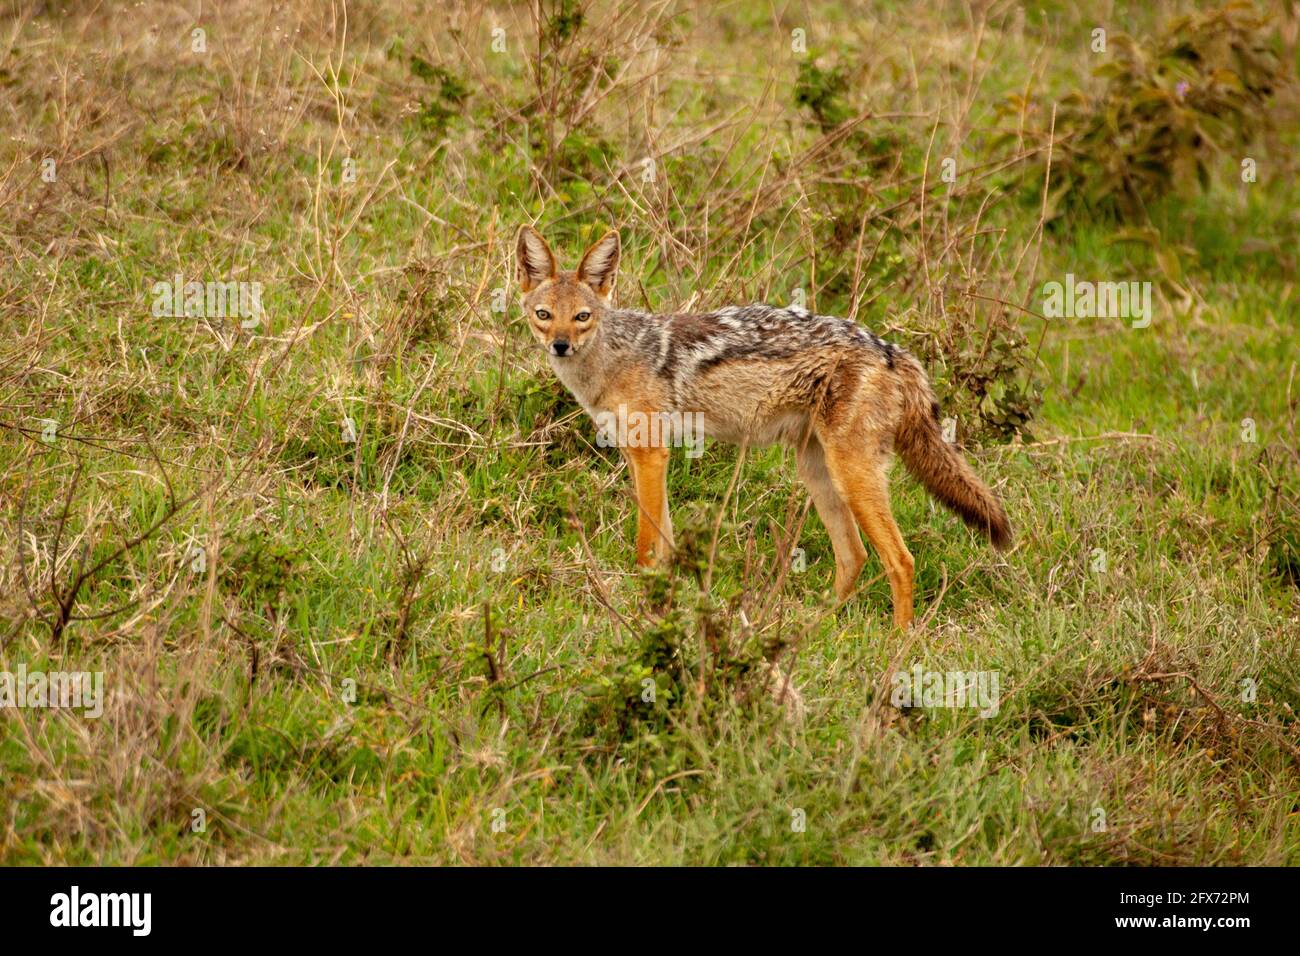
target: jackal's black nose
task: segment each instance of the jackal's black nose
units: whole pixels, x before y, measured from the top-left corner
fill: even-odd
[[[552,342],[552,350],[555,355],[560,356],[565,356],[569,350],[569,344],[567,340],[561,339],[557,339]]]

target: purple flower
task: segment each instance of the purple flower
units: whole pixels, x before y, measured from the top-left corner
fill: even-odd
[[[1189,88],[1189,83],[1186,81],[1179,81],[1176,85],[1175,90],[1176,94],[1180,99],[1184,98]]]

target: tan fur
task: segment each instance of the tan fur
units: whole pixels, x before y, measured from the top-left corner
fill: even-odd
[[[779,442],[795,447],[799,473],[831,538],[836,564],[834,591],[842,601],[850,596],[868,556],[858,532],[864,533],[879,555],[892,591],[895,624],[904,628],[913,621],[913,559],[891,514],[886,471],[895,447],[909,469],[935,497],[1003,549],[1011,543],[1010,525],[999,501],[939,433],[936,404],[922,368],[912,356],[844,319],[758,305],[699,315],[650,315],[614,309],[610,302],[620,251],[617,232],[609,232],[589,248],[575,272],[560,272],[545,240],[528,225],[519,232],[516,254],[525,315],[556,374],[592,416],[631,412],[701,415],[708,436],[750,446]],[[673,541],[666,486],[669,446],[621,448],[629,467],[637,508],[637,564],[646,566],[670,556]]]

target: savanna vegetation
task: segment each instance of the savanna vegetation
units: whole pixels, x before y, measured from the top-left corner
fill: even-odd
[[[221,2],[194,15],[178,4],[17,0],[0,11],[0,672],[103,672],[103,715],[40,706],[0,709],[0,863],[1277,864],[1300,863],[1300,487],[1296,11],[1290,3],[808,2],[648,0]],[[996,554],[896,468],[895,512],[917,562],[918,627],[898,634],[874,556],[853,601],[833,605],[831,547],[784,450],[720,447],[671,465],[679,550],[666,570],[633,571],[633,511],[623,464],[549,370],[517,311],[511,240],[519,224],[534,221],[570,260],[611,225],[624,239],[619,302],[666,312],[766,300],[850,317],[925,359],[953,437],[1006,502],[1018,543]],[[899,673],[996,673],[997,712],[896,701]],[[1150,316],[1044,309],[1045,285],[1150,282]]]

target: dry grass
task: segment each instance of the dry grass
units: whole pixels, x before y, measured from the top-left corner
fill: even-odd
[[[1062,275],[1163,280],[1152,249],[1109,243],[1112,227],[1084,219],[1044,226],[1050,183],[1022,172],[1045,147],[1024,137],[1002,143],[998,105],[1013,91],[1040,102],[1088,79],[1087,22],[1062,4],[1024,16],[1007,4],[879,8],[630,2],[515,4],[262,4],[232,0],[193,19],[175,4],[24,3],[0,18],[0,249],[0,491],[5,503],[0,668],[103,670],[108,695],[101,719],[39,708],[0,713],[0,860],[6,862],[1281,863],[1296,862],[1297,556],[1300,546],[1295,417],[1294,160],[1286,150],[1262,154],[1258,188],[1233,183],[1234,156],[1210,194],[1150,210],[1194,296],[1161,285],[1149,335],[1101,320],[1051,324],[1038,315],[1042,282]],[[712,558],[649,582],[631,574],[625,478],[514,321],[509,239],[520,220],[538,220],[572,252],[604,225],[621,224],[627,249],[621,301],[657,309],[793,299],[864,322],[924,356],[979,467],[1006,497],[1022,543],[1006,558],[986,551],[907,482],[896,487],[926,625],[904,640],[888,630],[879,576],[839,612],[824,604],[830,547],[781,453],[718,450],[672,473]],[[889,706],[890,673],[916,664],[1001,673],[999,715]],[[260,283],[265,314],[248,328],[233,318],[154,316],[154,283],[187,280]],[[673,647],[689,676],[675,705],[624,726],[591,718],[641,684],[648,647]],[[753,690],[759,646],[794,675],[807,711],[797,726]],[[1147,32],[1180,5],[1110,10],[1128,33]],[[1295,143],[1293,91],[1277,96],[1280,143]],[[808,553],[803,575],[782,559],[794,543]],[[791,52],[794,29],[807,30],[809,56]]]

